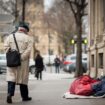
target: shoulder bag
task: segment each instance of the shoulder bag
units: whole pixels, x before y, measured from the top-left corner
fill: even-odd
[[[15,34],[13,34],[14,40],[17,50],[12,49],[10,48],[8,52],[6,54],[7,63],[7,67],[17,67],[21,65],[21,55],[20,54],[18,45],[16,39]]]

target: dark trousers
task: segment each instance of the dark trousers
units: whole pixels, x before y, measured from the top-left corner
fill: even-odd
[[[38,81],[39,77],[41,81],[42,79],[42,71],[37,71],[36,69],[36,74],[35,75]]]
[[[58,73],[59,73],[60,66],[59,68],[59,66],[55,66],[55,72]]]
[[[28,97],[28,86],[23,84],[19,84],[20,86],[20,93],[22,98],[24,99]],[[8,85],[8,96],[14,96],[15,88],[15,84],[16,86],[15,82],[10,82],[9,80]]]
[[[42,79],[42,71],[40,72],[38,72],[38,76],[37,79],[40,78],[41,81]],[[39,76],[40,76],[41,77],[39,77]]]

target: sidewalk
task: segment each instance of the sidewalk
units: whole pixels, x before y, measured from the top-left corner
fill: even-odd
[[[75,76],[73,74],[63,73],[58,73],[60,74],[55,73],[51,73],[47,72],[44,71],[42,74],[42,80],[54,80],[67,79],[73,78]],[[34,74],[30,74],[29,78],[30,80],[34,80],[35,79],[36,81],[36,76],[35,78]]]
[[[58,74],[57,75],[54,71],[51,73],[48,68],[48,70],[47,71],[43,71],[43,80],[39,81],[41,80],[36,80],[36,77],[35,79],[34,74],[30,74],[29,77],[29,92],[31,97],[32,95],[33,99],[31,102],[27,102],[27,105],[51,105],[46,103],[50,103],[50,100],[52,104],[53,102],[54,100],[56,103],[57,99],[55,98],[60,97],[58,98],[62,99],[63,92],[64,94],[69,87],[70,82],[72,81],[73,75],[66,73],[65,74],[62,70],[62,72]],[[0,75],[0,105],[7,105],[6,101],[7,91],[7,83],[5,77],[6,79],[6,75],[5,74],[1,74],[3,75]],[[19,86],[16,86],[15,96],[13,98],[13,102],[15,102],[11,105],[23,105],[24,103],[24,102],[22,102],[19,89]],[[46,102],[44,103],[43,104],[43,99]],[[54,98],[53,96],[54,93]],[[51,98],[52,98],[52,99],[48,99]],[[49,96],[50,94],[50,98]],[[51,100],[53,99],[53,101]],[[42,101],[39,101],[40,100]],[[26,104],[26,101],[25,103]]]

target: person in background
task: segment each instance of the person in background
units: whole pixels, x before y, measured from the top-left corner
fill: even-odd
[[[56,58],[54,60],[55,68],[55,72],[58,73],[60,72],[60,60],[58,56],[56,56]]]
[[[21,66],[15,67],[7,67],[7,71],[6,75],[7,79],[6,77],[8,83],[8,87],[7,91],[8,89],[7,98],[7,103],[12,103],[12,98],[14,95],[15,89],[15,85],[20,85],[20,92],[22,99],[22,101],[29,101],[33,99],[30,97],[29,96],[28,84],[29,70],[29,63],[30,55],[33,44],[33,42],[31,38],[28,34],[29,30],[29,27],[27,23],[23,22],[19,22],[18,26],[16,26],[16,33],[14,33],[16,38],[19,49],[21,56]],[[4,44],[4,46],[6,53],[9,49],[13,49],[17,50],[16,47],[13,36],[13,34],[10,34],[7,38]]]
[[[37,79],[38,81],[39,77],[41,81],[42,79],[42,72],[44,68],[43,60],[42,56],[41,56],[39,51],[37,51],[37,54],[35,58],[35,76]]]

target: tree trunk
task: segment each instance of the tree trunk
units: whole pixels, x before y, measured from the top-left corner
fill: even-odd
[[[22,2],[22,20],[24,23],[25,19],[25,7],[26,1],[24,0]]]
[[[76,59],[76,66],[75,77],[77,77],[83,75],[82,62],[82,23],[81,16],[79,15],[77,15],[76,23],[77,29],[77,50],[76,54],[77,52],[76,56],[77,54]]]
[[[18,19],[18,15],[17,6],[17,0],[15,0],[15,21],[16,23]]]

